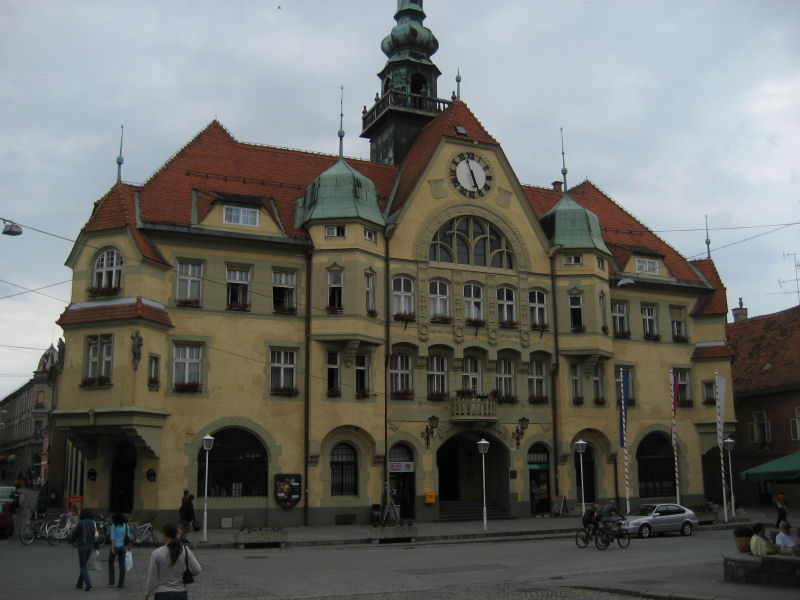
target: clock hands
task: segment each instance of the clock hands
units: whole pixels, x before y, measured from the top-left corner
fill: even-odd
[[[478,184],[477,180],[473,171],[470,164],[470,160],[469,159],[465,161],[475,188],[475,190],[478,190],[480,186]]]

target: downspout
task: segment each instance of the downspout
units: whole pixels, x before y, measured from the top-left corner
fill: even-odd
[[[309,502],[308,498],[309,464],[309,434],[310,412],[310,349],[311,307],[312,267],[313,247],[307,250],[306,263],[306,304],[305,327],[305,356],[304,361],[305,365],[304,388],[304,480],[305,484],[304,495],[303,520],[304,526],[309,526]]]
[[[390,367],[391,349],[391,321],[389,317],[390,313],[391,291],[390,262],[390,239],[395,229],[395,225],[391,224],[384,229],[385,247],[385,326],[385,351],[384,378],[385,382],[384,397],[384,478],[384,489],[382,495],[383,502],[388,502],[388,497],[384,498],[388,493],[390,481],[389,476],[388,415],[388,405],[391,392]]]
[[[557,398],[557,384],[560,365],[559,332],[556,296],[555,257],[551,251],[550,260],[551,296],[552,300],[553,312],[554,352],[555,354],[553,364],[550,371],[551,381],[551,390],[552,402],[551,407],[553,428],[552,426],[552,440],[554,457],[553,461],[554,469],[554,485],[555,495],[560,495],[558,460],[558,421]]]

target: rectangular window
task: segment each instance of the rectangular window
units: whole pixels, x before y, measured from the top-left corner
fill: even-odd
[[[690,374],[689,370],[683,369],[675,369],[674,372],[677,378],[677,402],[679,406],[689,406],[692,404],[692,400],[690,380]]]
[[[790,420],[790,432],[791,438],[794,442],[800,440],[800,406],[796,410],[796,417]]]
[[[546,364],[543,360],[537,359],[532,359],[529,365],[528,381],[529,395],[531,400],[544,400],[547,398],[546,373]]]
[[[482,288],[476,284],[464,284],[465,310],[465,319],[483,320],[482,305]]]
[[[512,361],[508,359],[497,359],[496,382],[496,388],[502,397],[514,396],[514,370]]]
[[[199,263],[178,263],[178,270],[177,293],[176,298],[179,304],[200,306],[201,300],[203,269],[203,265]]]
[[[390,360],[390,385],[392,393],[402,393],[413,391],[412,384],[411,357],[406,354],[392,354]]]
[[[623,374],[626,374],[628,378],[628,396],[627,400],[629,405],[632,405],[635,401],[634,368],[629,366],[622,366],[620,367],[615,367],[615,392],[617,404],[619,405],[622,393],[622,380]]]
[[[471,390],[477,393],[481,393],[481,381],[480,362],[477,357],[464,357],[462,375],[462,389]]]
[[[716,405],[715,382],[713,381],[702,381],[703,393],[703,404],[708,405]]]
[[[427,390],[429,394],[440,393],[447,393],[447,368],[445,356],[437,355],[430,355],[427,360]]]
[[[272,393],[284,391],[290,393],[296,391],[296,379],[295,375],[296,353],[294,350],[271,350],[270,355],[270,368]]]
[[[327,392],[329,397],[336,397],[340,396],[340,353],[333,351],[328,351],[326,363],[327,365]]]
[[[582,307],[582,296],[569,296],[570,320],[570,325],[572,330],[583,330]]]
[[[564,265],[582,265],[582,255],[578,254],[579,255],[564,255]]]
[[[374,278],[374,274],[370,273],[364,273],[365,295],[365,308],[368,313],[375,311],[375,301]]]
[[[636,273],[642,273],[658,275],[659,271],[658,266],[658,260],[652,259],[637,257],[636,260]]]
[[[87,362],[85,375],[87,379],[92,380],[90,383],[95,384],[106,383],[110,382],[113,352],[112,335],[97,335],[87,337]]]
[[[598,270],[600,270],[604,271],[605,269],[605,261],[602,257],[597,257],[597,266]]]
[[[506,323],[506,324],[515,323],[515,295],[513,289],[506,287],[498,287],[496,292],[498,307],[498,319],[501,324]]]
[[[393,286],[393,314],[396,315],[402,314],[409,315],[414,313],[413,281],[407,277],[395,277],[392,282]]]
[[[368,228],[364,228],[364,236],[365,240],[369,241],[374,243],[376,240],[376,231]]]
[[[539,326],[539,327],[547,325],[546,298],[545,292],[540,290],[529,290],[529,308],[531,325]]]
[[[273,310],[276,312],[296,312],[295,296],[296,278],[296,273],[279,272],[273,271],[272,277],[273,283]]]
[[[225,205],[224,208],[224,218],[223,220],[225,224],[231,224],[249,226],[258,226],[258,210],[254,208]]]
[[[228,267],[226,276],[227,288],[227,308],[233,310],[249,310],[250,306],[250,269],[246,267]]]
[[[151,386],[157,386],[160,381],[160,356],[154,355],[150,355],[148,361],[148,384]]]
[[[345,226],[326,226],[325,230],[325,234],[327,238],[344,238],[346,230],[345,231]]]
[[[614,334],[621,337],[629,335],[630,331],[628,323],[628,305],[624,302],[612,302],[611,305],[613,330]]]
[[[328,272],[328,310],[342,310],[343,298],[343,272],[340,270],[333,270]]]
[[[641,310],[643,333],[646,336],[655,336],[658,334],[657,323],[657,308],[653,305],[642,305]]]
[[[750,442],[762,446],[772,441],[771,436],[771,425],[767,417],[766,411],[755,411],[753,414],[753,422],[749,424],[750,434]]]
[[[596,401],[600,400],[605,401],[604,378],[603,367],[599,364],[594,366],[593,375],[593,386],[594,400]]]
[[[683,307],[675,306],[669,306],[672,334],[674,338],[686,338],[687,335],[684,311]]]
[[[573,401],[580,399],[581,400],[583,399],[582,394],[580,365],[576,364],[570,364],[570,380],[571,396]]]
[[[606,299],[605,294],[601,292],[598,298],[598,306],[600,314],[601,326],[603,329],[604,333],[607,333],[607,322]]]
[[[356,398],[365,398],[369,396],[369,356],[366,354],[357,354],[355,362],[356,368]]]
[[[195,344],[175,344],[174,349],[174,360],[173,383],[176,387],[187,385],[199,386],[201,381],[202,365],[202,346]]]
[[[440,280],[434,280],[429,282],[429,313],[432,319],[440,318],[449,316],[449,292],[447,283]]]

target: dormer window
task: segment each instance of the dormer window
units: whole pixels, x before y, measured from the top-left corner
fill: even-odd
[[[326,226],[325,233],[326,238],[345,238],[345,226]]]
[[[121,285],[121,275],[123,262],[123,257],[117,250],[110,248],[105,248],[97,256],[94,265],[92,277],[92,284],[89,289],[90,296],[107,295],[112,295],[118,293]]]
[[[228,224],[258,227],[258,210],[255,208],[244,207],[232,205],[224,205],[224,224]]]
[[[659,274],[658,261],[654,259],[636,257],[636,273],[643,273],[657,275]]]
[[[582,265],[582,255],[579,254],[575,255],[564,255],[564,265]]]

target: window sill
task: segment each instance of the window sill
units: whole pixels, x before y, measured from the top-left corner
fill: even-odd
[[[87,292],[90,298],[104,297],[115,296],[119,294],[121,290],[121,287],[107,288],[96,287],[88,288]]]
[[[294,397],[299,394],[299,390],[296,388],[271,388],[270,394],[274,396]]]
[[[548,404],[548,396],[541,396],[533,395],[529,397],[529,403],[535,405],[544,405]]]
[[[518,327],[518,322],[516,321],[510,321],[506,320],[508,321],[500,321],[498,324],[500,328],[507,329],[517,329]]]
[[[189,394],[200,393],[202,390],[202,386],[197,383],[187,383],[183,384],[176,384],[173,388],[174,393],[182,393]]]
[[[250,305],[248,304],[228,304],[226,308],[231,311],[250,311]]]
[[[644,334],[643,339],[647,341],[658,342],[661,340],[661,336],[657,334]]]
[[[415,397],[413,391],[399,391],[391,393],[391,398],[399,400],[411,400]]]
[[[176,307],[198,308],[202,308],[200,301],[198,300],[183,299],[183,300],[180,299],[176,300]]]
[[[276,307],[273,311],[274,314],[285,315],[297,315],[297,309],[293,307],[289,308],[283,307]]]
[[[112,387],[112,383],[108,382],[106,383],[81,383],[80,386],[82,389],[89,390],[101,390],[108,389]]]

